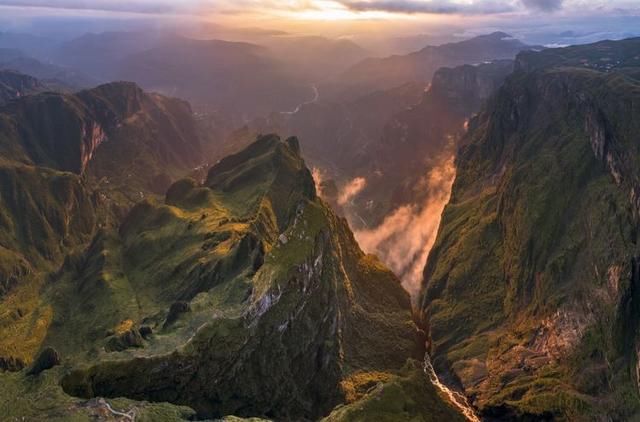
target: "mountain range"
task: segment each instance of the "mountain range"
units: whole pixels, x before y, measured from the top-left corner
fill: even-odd
[[[441,398],[425,376],[422,367],[424,333],[413,322],[409,297],[398,280],[376,257],[361,252],[346,222],[317,197],[313,178],[301,157],[298,139],[264,135],[244,150],[215,164],[201,182],[187,177],[171,183],[170,174],[188,174],[197,161],[200,146],[192,111],[183,101],[146,93],[132,83],[113,83],[72,95],[48,92],[16,98],[0,109],[0,143],[3,153],[2,172],[0,326],[5,335],[0,342],[0,366],[10,372],[1,373],[0,406],[4,415],[82,420],[111,410],[100,397],[113,398],[114,405],[134,408],[137,419],[172,420],[197,417],[260,416],[265,418],[350,420],[354,414],[379,414],[379,401],[395,403],[384,411],[391,419],[420,413],[430,420],[443,418],[462,420],[454,405]],[[155,195],[154,168],[168,171],[166,195]],[[30,405],[41,393],[47,396],[36,408]]]
[[[635,162],[639,154],[634,139],[638,131],[635,107],[640,98],[638,71],[639,38],[518,55],[514,71],[478,116],[471,120],[457,159],[457,178],[425,271],[421,306],[429,332],[431,355],[439,372],[461,387],[486,417],[504,419],[633,420],[637,414],[638,362],[637,265],[637,194]]]
[[[357,96],[374,90],[387,89],[409,82],[418,83],[427,86],[435,72],[442,67],[453,67],[465,64],[478,64],[493,60],[512,59],[521,51],[532,49],[540,49],[541,47],[529,46],[503,32],[496,32],[475,37],[463,41],[435,46],[427,46],[418,51],[404,55],[396,55],[383,58],[372,58],[366,59],[347,70],[333,80],[328,82],[323,90],[329,98],[340,98]]]
[[[640,38],[555,49],[531,48],[501,32],[384,59],[363,59],[344,73],[336,63],[321,63],[321,57],[348,57],[355,63],[368,53],[351,42],[271,34],[272,45],[126,33],[86,36],[61,48],[55,68],[133,82],[111,82],[80,90],[4,68],[0,73],[0,414],[8,420],[141,420],[428,421],[635,420],[640,413],[640,378],[638,225],[640,216],[639,156]],[[306,69],[276,58],[310,47],[318,48],[318,62],[299,56]],[[91,49],[110,44],[114,49],[75,56],[72,49]],[[1,51],[8,63],[25,57],[21,51]]]

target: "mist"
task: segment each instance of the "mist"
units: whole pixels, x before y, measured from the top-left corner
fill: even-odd
[[[422,272],[430,252],[434,244],[440,223],[443,210],[450,199],[451,191],[456,172],[454,164],[454,155],[449,155],[441,160],[425,177],[422,184],[424,188],[429,193],[425,201],[419,205],[404,205],[391,212],[377,228],[356,231],[355,236],[362,249],[368,253],[375,254],[401,278],[403,286],[415,300],[419,292],[422,281]]]
[[[357,177],[352,180],[348,182],[345,186],[343,186],[339,193],[337,201],[339,205],[343,206],[347,204],[361,192],[365,188],[367,183],[365,178],[361,177]]]

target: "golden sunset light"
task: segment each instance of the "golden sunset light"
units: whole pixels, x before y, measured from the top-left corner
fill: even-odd
[[[639,0],[0,0],[0,421],[116,422],[526,422],[640,421],[640,17]]]

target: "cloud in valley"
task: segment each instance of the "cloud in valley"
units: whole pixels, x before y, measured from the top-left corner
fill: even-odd
[[[366,186],[366,179],[361,177],[357,177],[352,180],[348,183],[340,190],[337,201],[339,205],[343,206],[347,204],[361,192]]]
[[[415,299],[419,291],[422,280],[422,273],[430,251],[434,244],[444,208],[449,201],[452,185],[455,178],[454,158],[452,156],[443,161],[428,174],[425,181],[425,188],[429,193],[428,197],[424,203],[419,206],[413,205],[402,206],[391,213],[386,217],[381,225],[373,229],[356,231],[355,235],[360,245],[366,252],[375,254],[401,278],[404,286]]]

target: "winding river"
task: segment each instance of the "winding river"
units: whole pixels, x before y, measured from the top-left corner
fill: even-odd
[[[315,84],[312,87],[314,93],[314,97],[310,100],[302,103],[297,106],[293,111],[281,112],[281,114],[287,115],[291,115],[296,114],[300,111],[303,106],[315,103],[319,100],[319,90]]]

